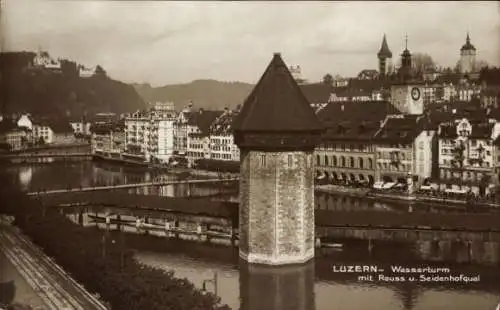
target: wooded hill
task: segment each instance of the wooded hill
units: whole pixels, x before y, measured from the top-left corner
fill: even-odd
[[[96,69],[96,74],[85,79],[79,76],[79,64],[65,59],[60,60],[61,70],[53,70],[41,67],[36,67],[32,64],[36,53],[30,52],[9,52],[0,54],[0,113],[7,114],[28,112],[36,115],[75,116],[91,115],[98,112],[112,112],[116,113],[131,112],[145,107],[144,100],[140,97],[132,86],[109,78],[103,68],[99,66]]]

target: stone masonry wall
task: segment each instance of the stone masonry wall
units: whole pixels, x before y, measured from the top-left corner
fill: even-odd
[[[305,261],[314,255],[314,199],[313,182],[314,172],[312,152],[269,152],[251,151],[242,153],[242,159],[240,189],[240,254],[250,261],[265,263],[279,264]]]
[[[245,160],[249,161],[249,176],[248,195],[244,207],[249,209],[248,232],[248,248],[249,254],[254,254],[264,257],[272,257],[275,252],[275,219],[276,183],[276,155],[272,153],[250,151]],[[262,157],[260,156],[265,156],[265,165],[261,165]]]

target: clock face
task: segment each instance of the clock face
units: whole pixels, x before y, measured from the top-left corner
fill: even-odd
[[[419,100],[420,98],[420,90],[418,88],[414,87],[415,88],[412,88],[411,92],[411,96],[413,100]]]

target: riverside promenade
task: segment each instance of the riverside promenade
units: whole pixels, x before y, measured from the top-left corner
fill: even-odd
[[[42,300],[46,307],[43,309],[66,310],[107,310],[106,306],[95,297],[88,292],[51,259],[47,256],[16,228],[12,226],[4,219],[0,219],[0,249],[14,266],[26,281]]]

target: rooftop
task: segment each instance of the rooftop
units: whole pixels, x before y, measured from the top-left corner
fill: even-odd
[[[292,76],[287,66],[282,59],[280,53],[275,53],[270,63],[259,81],[245,101],[241,111],[232,126],[235,131],[279,132],[288,131],[296,132],[303,131],[321,131],[322,127],[308,101],[295,80]]]

